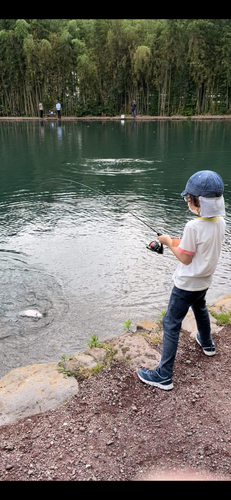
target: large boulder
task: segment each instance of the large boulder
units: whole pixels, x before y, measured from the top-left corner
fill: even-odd
[[[18,368],[11,371],[0,380],[0,425],[9,424],[21,418],[58,407],[72,396],[78,392],[78,381],[73,377],[65,378],[64,374],[57,371],[57,362],[50,362],[52,363],[38,364]]]

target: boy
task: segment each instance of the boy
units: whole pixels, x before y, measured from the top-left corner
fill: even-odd
[[[211,336],[210,322],[205,299],[206,293],[212,281],[212,277],[217,265],[221,250],[221,245],[225,231],[225,222],[223,218],[225,211],[223,194],[224,186],[222,179],[217,173],[209,170],[203,170],[196,173],[190,177],[181,195],[187,202],[190,210],[200,216],[188,222],[185,226],[182,239],[178,241],[178,247],[168,235],[162,235],[158,237],[159,242],[168,246],[180,262],[173,276],[174,285],[163,323],[164,334],[161,361],[155,370],[138,369],[137,373],[140,379],[147,384],[155,386],[168,391],[173,388],[172,380],[173,368],[182,322],[191,305],[196,320],[198,331],[196,340],[206,356],[211,356],[215,355],[215,346]]]

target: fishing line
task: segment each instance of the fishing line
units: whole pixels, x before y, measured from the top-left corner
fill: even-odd
[[[112,195],[106,195],[101,191],[98,189],[93,188],[81,182],[63,178],[63,179],[74,183],[82,186],[97,193],[98,195],[113,199],[113,203],[117,205],[120,209],[121,208],[134,217],[153,231],[158,235],[156,236],[161,236],[162,233],[158,232],[155,228],[152,227],[146,222],[138,216],[133,212],[126,209],[118,203],[118,199],[117,201]],[[152,241],[146,248],[157,253],[163,254],[164,250],[163,249],[163,244],[158,241]]]
[[[121,208],[134,217],[142,223],[148,227],[153,231],[159,236],[162,234],[156,230],[156,229],[152,227],[146,222],[131,211],[126,209],[122,206],[119,203],[112,195],[106,195],[101,191],[98,189],[93,188],[89,186],[78,181],[76,181],[68,179],[63,179],[66,180],[67,180],[72,183],[73,182],[82,186],[86,188],[95,192],[101,196],[102,196],[113,199],[112,203],[116,204],[119,208]]]
[[[138,216],[133,212],[129,210],[128,210],[119,203],[117,199],[116,199],[111,195],[106,195],[101,191],[90,186],[75,180],[69,179],[62,177],[62,180],[64,180],[84,187],[94,192],[99,195],[104,197],[109,198],[114,201],[110,202],[113,203],[119,207],[119,208],[124,210],[142,223],[157,234],[157,236],[161,236],[162,233],[161,233],[151,226],[145,221]],[[158,241],[152,241],[146,248],[157,253],[163,254],[163,244]],[[48,181],[42,181],[40,184],[41,184]],[[55,180],[53,179],[49,179],[53,181]]]

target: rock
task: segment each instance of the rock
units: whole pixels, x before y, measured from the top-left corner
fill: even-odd
[[[69,359],[63,360],[61,363],[63,371],[64,370],[70,374],[75,374],[81,366],[84,366],[84,368],[91,369],[97,365],[97,362],[92,356],[84,354],[73,354]]]
[[[9,451],[13,451],[15,447],[16,446],[9,444],[11,445],[7,445],[7,443],[4,447],[5,450]]]
[[[210,309],[215,312],[219,314],[220,313],[230,313],[231,311],[231,293],[230,295],[226,295],[226,296],[220,299],[213,304]]]
[[[77,375],[80,368],[82,368],[88,371],[95,367],[100,363],[102,364],[106,357],[107,351],[103,348],[93,348],[88,350],[81,354],[74,354],[70,356],[70,358],[61,361],[60,365],[62,370],[63,370],[71,375]]]
[[[92,348],[91,348],[86,351],[85,350],[85,354],[89,355],[98,363],[104,362],[107,354],[107,352],[105,348],[101,348],[96,347]]]
[[[137,331],[145,331],[152,332],[150,331],[155,330],[157,325],[154,323],[150,322],[146,320],[141,320],[137,325]]]
[[[147,341],[143,336],[138,333],[131,333],[127,332],[113,339],[109,344],[115,351],[117,351],[113,358],[127,363],[130,366],[135,369],[142,367],[152,369],[156,367],[159,363],[161,357],[159,353]]]
[[[9,424],[21,418],[58,407],[72,396],[78,392],[78,382],[74,377],[65,378],[63,374],[57,372],[57,362],[51,362],[53,363],[37,364],[30,366],[17,368],[5,375],[0,381],[0,425]]]

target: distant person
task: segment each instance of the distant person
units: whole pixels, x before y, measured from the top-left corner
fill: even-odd
[[[43,118],[43,105],[42,101],[39,101],[39,112],[40,118]]]
[[[136,104],[135,99],[132,104],[131,111],[132,109],[132,115],[134,119],[136,116]]]
[[[59,101],[57,101],[56,106],[56,107],[58,118],[59,120],[61,118],[61,114],[60,109],[61,111],[61,105]]]

